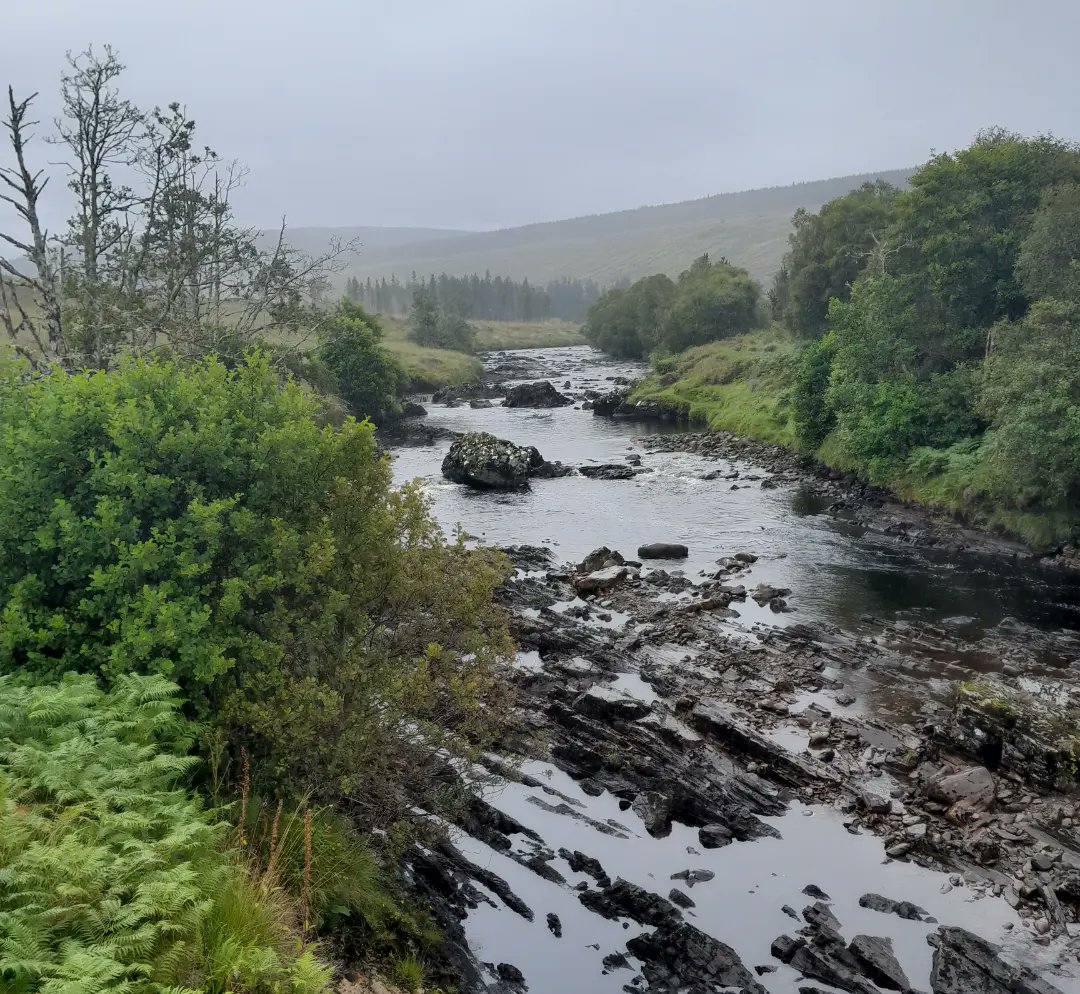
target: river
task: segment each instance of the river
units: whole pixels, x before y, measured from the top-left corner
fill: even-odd
[[[685,543],[691,555],[678,566],[692,579],[716,569],[717,559],[745,549],[759,557],[740,582],[791,588],[791,612],[779,614],[748,600],[730,627],[749,638],[768,628],[812,620],[863,636],[911,624],[938,626],[971,649],[932,657],[926,685],[967,672],[1001,669],[1003,651],[1023,660],[1026,674],[1060,676],[1080,655],[1080,589],[1062,576],[987,557],[952,557],[835,522],[812,492],[796,485],[764,490],[754,466],[713,461],[681,452],[651,451],[634,440],[649,432],[674,429],[595,417],[575,406],[544,410],[502,408],[429,404],[425,423],[459,432],[477,430],[538,447],[546,459],[572,464],[621,463],[627,455],[638,454],[647,472],[625,482],[572,477],[535,481],[520,492],[478,492],[442,479],[439,468],[450,441],[393,449],[396,480],[420,478],[441,523],[487,545],[547,545],[560,562],[577,561],[602,544],[632,557],[640,544],[657,541]],[[933,927],[864,910],[857,899],[868,890],[919,903],[941,922],[962,925],[1011,950],[1041,972],[1061,950],[1031,947],[1016,913],[1006,902],[906,861],[882,861],[882,842],[872,835],[851,836],[831,807],[797,804],[773,821],[781,836],[695,854],[692,865],[714,870],[717,881],[694,888],[693,924],[734,947],[748,966],[771,965],[770,942],[793,925],[781,908],[808,904],[800,890],[812,882],[827,891],[846,932],[889,936],[916,989],[927,989],[931,951],[925,940]],[[459,832],[456,844],[472,861],[495,870],[538,912],[533,922],[505,909],[494,895],[469,915],[465,932],[480,961],[514,963],[534,994],[624,990],[634,968],[606,971],[600,960],[643,929],[637,924],[605,920],[583,908],[572,886],[587,878],[555,860],[567,884],[543,880],[503,853]],[[524,769],[550,791],[510,781],[495,789],[491,802],[537,832],[551,849],[577,849],[599,856],[607,871],[667,894],[671,874],[686,866],[697,832],[676,823],[667,839],[651,838],[635,815],[609,795],[591,796],[555,766],[534,760]],[[546,379],[572,395],[610,388],[613,378],[640,376],[641,367],[608,359],[586,347],[490,354],[488,365],[514,364],[514,380]],[[551,812],[538,802],[554,791],[594,821],[619,823],[623,838],[600,834],[586,821]],[[915,708],[922,690],[909,684],[901,694],[879,677],[867,706]],[[759,980],[771,994],[794,994],[806,981],[782,965]],[[650,686],[628,673],[621,683],[627,693],[649,699]],[[1051,978],[1062,991],[1080,992],[1080,981],[1067,973]],[[559,915],[564,938],[556,938],[544,924],[547,912]]]

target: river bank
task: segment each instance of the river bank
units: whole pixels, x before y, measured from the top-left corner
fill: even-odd
[[[1068,588],[1014,550],[968,550],[883,528],[872,530],[832,508],[850,482],[807,475],[766,453],[671,432],[669,426],[608,421],[572,406],[540,411],[450,401],[429,405],[428,444],[394,449],[397,478],[422,477],[441,520],[510,550],[517,572],[502,594],[518,643],[519,732],[481,770],[488,786],[444,844],[411,860],[414,884],[439,912],[462,990],[710,990],[725,986],[777,994],[812,988],[873,991],[880,980],[859,954],[890,948],[912,988],[943,991],[1051,990],[1012,970],[1024,965],[1063,991],[1080,990],[1072,941],[1077,866],[1071,753],[1060,731],[1074,720],[1078,616]],[[624,480],[572,475],[508,493],[477,492],[443,480],[438,468],[455,432],[477,428],[542,448],[545,456],[578,466],[630,465],[636,470]],[[574,349],[488,358],[488,376],[504,383],[543,375],[580,402],[638,371]],[[631,563],[645,541],[685,542],[687,558],[643,567],[617,565],[583,597],[581,579],[606,569],[590,551],[604,544]],[[890,902],[910,902],[927,912],[900,918]],[[959,926],[1004,950],[998,953],[948,928]]]
[[[621,415],[674,421],[689,427],[731,433],[746,440],[783,446],[797,456],[801,454],[794,427],[793,396],[799,363],[798,347],[787,332],[775,327],[696,348],[663,361],[634,384]],[[925,450],[892,471],[886,486],[893,499],[912,509],[920,509],[969,528],[1001,536],[1014,536],[1049,555],[1068,547],[1067,555],[1080,565],[1073,521],[1068,513],[1054,508],[1012,507],[990,500],[986,492],[984,441],[959,455],[948,450]],[[828,470],[867,479],[866,467],[860,466],[828,437],[810,456]]]

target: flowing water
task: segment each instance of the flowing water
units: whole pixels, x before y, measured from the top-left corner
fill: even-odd
[[[793,613],[777,615],[748,601],[736,625],[743,630],[807,620],[826,622],[853,633],[881,631],[881,624],[931,623],[973,642],[1004,630],[1018,646],[1039,644],[1039,635],[1080,632],[1080,589],[1061,577],[986,558],[957,559],[837,525],[807,488],[762,489],[753,465],[720,463],[721,477],[739,471],[738,479],[703,479],[718,463],[694,455],[645,451],[633,441],[644,433],[674,429],[599,418],[574,407],[543,410],[430,406],[426,423],[459,431],[482,430],[518,443],[536,445],[546,459],[572,464],[619,463],[636,452],[648,472],[624,482],[574,477],[537,481],[521,492],[483,492],[446,482],[439,468],[450,442],[394,450],[396,479],[421,479],[441,522],[487,544],[546,544],[560,561],[576,561],[601,544],[633,557],[639,544],[657,541],[684,543],[691,554],[680,566],[690,578],[715,567],[716,559],[746,550],[760,558],[738,582],[790,587]],[[586,796],[571,779],[547,764],[532,764],[528,772],[564,795],[587,819],[570,818],[538,806],[546,791],[516,783],[503,784],[490,800],[544,837],[546,844],[596,855],[608,871],[666,895],[671,873],[690,867],[712,868],[717,879],[691,890],[697,905],[687,920],[736,948],[748,967],[772,963],[768,948],[774,937],[798,928],[780,909],[812,903],[800,890],[812,882],[829,891],[848,940],[856,933],[890,936],[915,988],[926,989],[931,953],[924,939],[935,927],[861,909],[856,899],[868,890],[920,904],[943,923],[964,925],[1047,970],[1055,953],[1018,941],[1024,926],[1008,904],[907,862],[883,862],[881,840],[848,834],[833,810],[798,806],[774,822],[782,836],[691,855],[697,832],[678,824],[666,839],[651,838],[633,812],[621,810],[615,798]],[[465,929],[480,959],[519,966],[533,993],[620,991],[635,974],[625,969],[605,973],[600,961],[642,928],[604,920],[586,910],[569,888],[542,879],[509,858],[464,835],[456,840],[467,856],[501,874],[537,913],[531,923],[494,901],[470,914]],[[640,369],[581,347],[512,353],[522,380],[548,379],[569,392],[610,389],[612,378],[639,375]],[[1031,650],[1029,662],[1041,672],[1054,673],[1073,662],[1069,638],[1055,637],[1053,651]],[[784,966],[760,979],[773,994],[787,994],[806,984]],[[1000,668],[1001,662],[975,652],[940,661],[943,667]],[[648,699],[648,685],[628,674],[615,684],[618,691]],[[600,833],[588,820],[619,822],[624,839]],[[543,924],[547,912],[559,914],[565,935],[557,940]],[[1062,990],[1080,992],[1080,979],[1059,975],[1051,978]],[[551,864],[573,884],[583,878],[558,859]],[[525,655],[522,666],[539,664]]]

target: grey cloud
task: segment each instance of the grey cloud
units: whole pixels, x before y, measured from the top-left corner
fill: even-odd
[[[1076,139],[1080,131],[1071,51],[1080,32],[1080,5],[1071,0],[872,3],[865,0],[678,0],[662,3],[639,0],[366,0],[214,0],[169,4],[108,0],[47,0],[4,11],[0,41],[0,81],[42,91],[42,113],[51,108],[64,50],[110,41],[128,64],[127,90],[141,104],[184,101],[199,122],[204,141],[251,167],[238,207],[245,220],[268,225],[284,212],[296,225],[397,224],[490,227],[673,201],[710,193],[914,164],[931,152],[965,145],[979,128],[993,124]]]

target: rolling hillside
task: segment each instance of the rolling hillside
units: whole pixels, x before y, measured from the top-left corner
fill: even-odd
[[[895,170],[719,195],[695,200],[485,232],[440,231],[412,238],[409,233],[425,229],[295,229],[290,233],[297,246],[312,251],[334,234],[349,237],[359,234],[365,245],[343,276],[374,277],[445,272],[454,275],[485,272],[541,283],[562,276],[592,278],[603,284],[663,271],[675,276],[703,251],[744,266],[763,283],[769,283],[786,249],[791,216],[799,206],[812,210],[869,180],[880,178],[902,186],[912,170]]]

